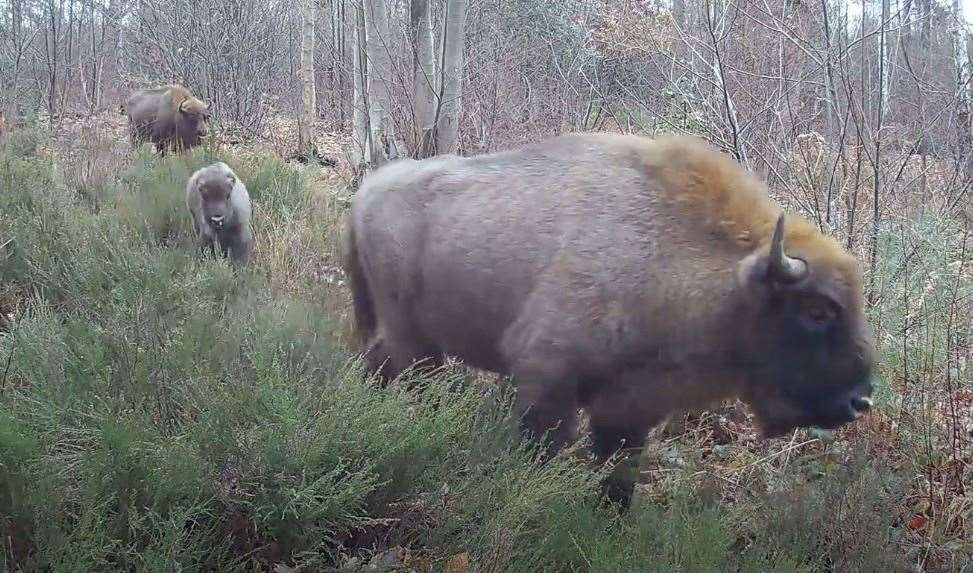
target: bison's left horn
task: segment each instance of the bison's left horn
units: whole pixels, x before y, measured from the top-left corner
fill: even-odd
[[[784,239],[784,222],[785,216],[782,212],[777,221],[774,234],[771,242],[768,272],[768,277],[787,283],[795,282],[803,278],[808,272],[806,263],[802,260],[788,256],[784,251],[783,243]]]

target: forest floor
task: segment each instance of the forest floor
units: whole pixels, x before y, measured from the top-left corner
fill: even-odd
[[[758,440],[749,410],[738,402],[674,420],[653,432],[641,461],[641,478],[634,508],[622,515],[598,498],[599,473],[585,463],[583,442],[550,464],[539,464],[531,445],[516,441],[506,392],[489,377],[457,367],[420,382],[415,390],[380,388],[365,380],[349,343],[349,298],[337,257],[338,224],[351,196],[344,135],[320,131],[314,138],[322,154],[339,159],[333,168],[288,162],[284,120],[256,142],[205,148],[165,159],[130,147],[122,117],[108,113],[48,129],[21,126],[0,140],[0,561],[9,570],[187,570],[306,571],[398,569],[421,571],[962,571],[973,560],[973,384],[970,366],[952,357],[972,294],[968,228],[953,219],[911,214],[885,228],[873,280],[880,295],[869,312],[881,351],[878,409],[862,422],[832,434],[799,429],[785,439]],[[195,168],[216,158],[228,162],[246,183],[254,203],[255,262],[245,273],[195,255],[184,200],[184,181]]]

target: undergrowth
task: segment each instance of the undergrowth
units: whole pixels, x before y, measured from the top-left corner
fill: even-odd
[[[726,506],[699,493],[689,473],[665,494],[621,514],[598,498],[599,473],[569,453],[542,464],[532,446],[515,440],[508,393],[499,386],[462,383],[463,373],[450,370],[418,382],[414,390],[380,387],[367,380],[340,337],[342,284],[320,276],[333,262],[334,210],[323,209],[305,173],[268,156],[248,161],[204,151],[163,160],[142,154],[119,166],[116,176],[88,194],[66,179],[52,158],[41,156],[25,137],[0,149],[0,245],[0,273],[5,295],[16,299],[17,316],[0,334],[0,560],[5,570],[44,571],[270,570],[279,562],[306,571],[362,568],[402,547],[397,563],[418,570],[440,570],[450,556],[467,553],[475,571],[887,571],[895,565],[893,502],[898,486],[888,467],[864,455],[844,470],[772,493],[758,491],[744,503]],[[243,272],[196,252],[184,202],[184,181],[194,169],[215,158],[227,161],[251,188],[258,245],[255,266]]]

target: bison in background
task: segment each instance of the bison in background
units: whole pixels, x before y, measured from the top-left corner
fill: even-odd
[[[800,216],[784,216],[760,182],[728,156],[692,137],[668,137],[655,140],[630,135],[568,134],[512,150],[468,158],[448,157],[392,162],[367,177],[352,204],[344,257],[353,293],[357,328],[366,345],[368,368],[389,380],[419,359],[436,366],[449,354],[471,366],[511,377],[517,388],[517,410],[529,435],[547,434],[552,452],[574,439],[578,406],[589,413],[595,457],[604,462],[623,445],[640,449],[650,428],[672,414],[701,409],[725,398],[740,397],[752,407],[766,437],[780,436],[800,426],[835,428],[857,419],[871,407],[873,340],[863,312],[862,277],[857,260]],[[609,496],[627,503],[633,485],[609,486]]]
[[[179,85],[168,85],[156,88],[139,90],[130,96],[122,107],[122,112],[129,117],[130,134],[134,146],[148,141],[152,143],[163,156],[168,150],[180,151],[187,150],[199,145],[208,132],[208,124],[211,114],[207,104],[192,95],[188,89]]]

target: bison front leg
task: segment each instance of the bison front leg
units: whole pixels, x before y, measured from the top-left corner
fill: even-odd
[[[208,249],[215,258],[215,234],[209,225],[194,218],[193,221],[194,226],[197,236],[197,249],[201,255],[204,255]]]
[[[522,433],[528,439],[543,440],[548,455],[552,456],[568,445],[576,438],[577,422],[577,406],[574,385],[568,378],[551,377],[529,368],[518,368],[512,377],[517,390],[515,406],[515,413],[520,419]]]
[[[629,507],[638,476],[640,457],[649,429],[663,418],[661,414],[645,407],[645,396],[640,396],[638,380],[622,378],[618,383],[598,386],[591,401],[586,407],[590,418],[592,442],[592,452],[598,465],[605,464],[613,455],[620,454],[618,465],[602,484],[603,492],[608,499],[624,507]]]
[[[232,261],[236,264],[242,266],[249,264],[252,252],[252,238],[248,232],[244,229],[239,229],[232,235],[232,239],[228,242],[229,256]]]
[[[519,332],[515,330],[506,335],[504,345],[505,351],[511,364],[510,373],[512,382],[516,388],[515,413],[520,420],[522,433],[526,439],[544,440],[548,454],[553,455],[576,438],[577,418],[577,387],[569,359],[556,350],[558,345],[544,342],[544,338],[528,331]],[[525,339],[529,341],[525,346],[518,342]]]
[[[620,426],[615,422],[600,419],[596,422],[593,415],[591,426],[593,454],[598,465],[602,465],[617,453],[621,453],[618,464],[602,484],[602,491],[607,498],[623,507],[630,505],[635,485],[638,481],[640,456],[648,429],[639,425],[631,426]]]
[[[377,374],[379,380],[383,386],[398,378],[402,373],[411,368],[416,373],[427,373],[442,367],[444,363],[444,357],[441,351],[426,342],[416,332],[414,328],[408,328],[408,323],[398,314],[390,313],[379,326],[371,339],[364,354],[366,365],[370,374]]]

